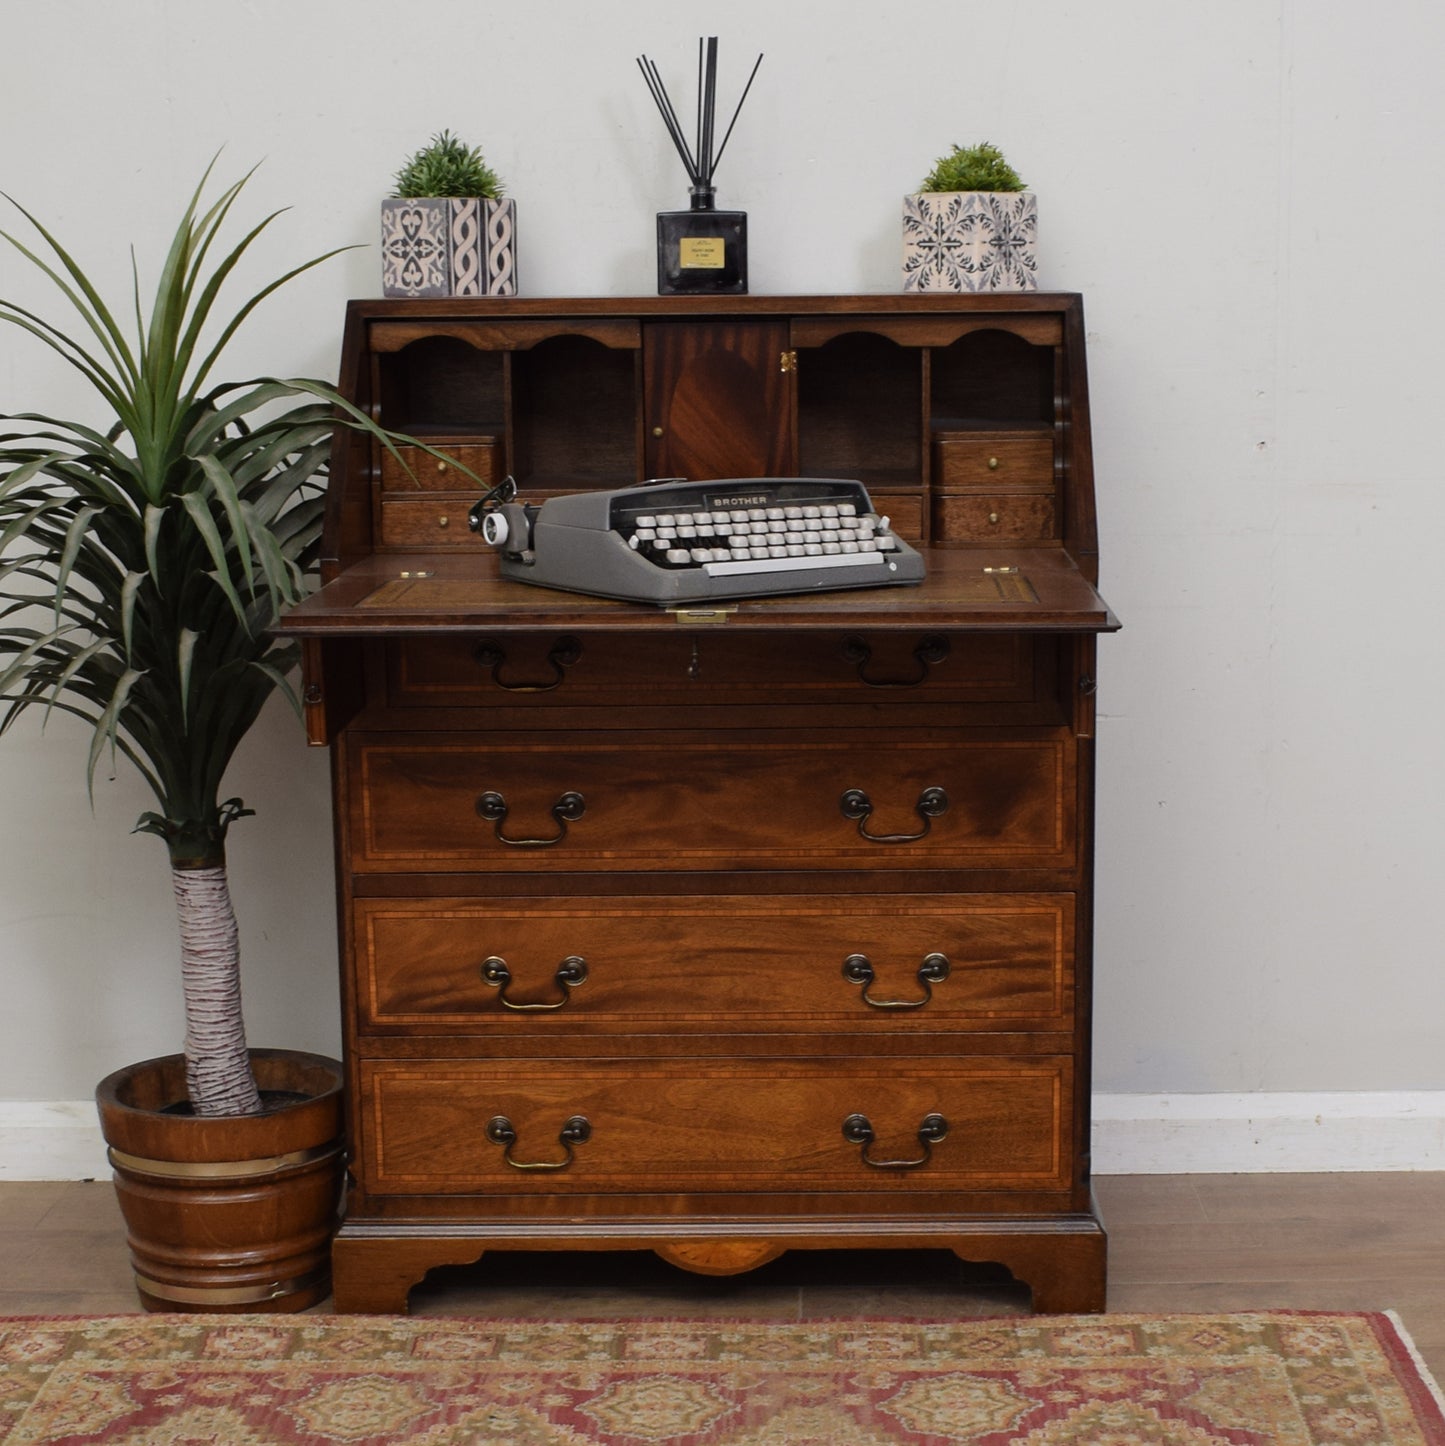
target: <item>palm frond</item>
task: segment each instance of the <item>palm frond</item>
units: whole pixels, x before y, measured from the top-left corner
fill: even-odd
[[[301,705],[291,678],[299,651],[268,636],[278,614],[300,597],[318,556],[331,442],[338,427],[361,431],[394,452],[402,442],[442,458],[436,449],[387,432],[325,381],[270,375],[217,383],[209,380],[223,349],[257,307],[290,282],[338,253],[332,250],[292,268],[223,309],[221,300],[275,212],[224,241],[248,174],[207,202],[210,167],[182,209],[148,303],[134,261],[124,312],[113,312],[71,254],[22,206],[38,240],[5,239],[53,284],[80,324],[69,329],[29,308],[0,299],[0,318],[56,351],[91,383],[113,420],[101,428],[32,411],[0,418],[0,728],[30,707],[74,713],[92,725],[87,777],[91,784],[107,749],[136,763],[176,831],[197,836],[220,826],[219,786],[235,749],[270,695],[279,690],[295,710]]]

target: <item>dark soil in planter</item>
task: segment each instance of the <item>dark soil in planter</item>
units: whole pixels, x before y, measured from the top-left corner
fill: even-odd
[[[306,1100],[311,1097],[301,1092],[272,1090],[262,1090],[260,1094],[262,1106],[261,1115],[270,1114]],[[176,1101],[162,1108],[158,1113],[169,1115],[190,1117],[195,1115],[194,1107],[189,1099]]]

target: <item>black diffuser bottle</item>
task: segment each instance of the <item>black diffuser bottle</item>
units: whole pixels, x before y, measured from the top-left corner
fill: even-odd
[[[713,151],[716,92],[717,39],[699,40],[699,82],[696,148],[690,150],[655,64],[643,56],[638,62],[691,181],[689,210],[659,213],[657,217],[658,294],[744,294],[748,289],[746,212],[717,210],[712,178],[762,58],[758,57],[720,147]]]
[[[690,210],[657,213],[658,294],[690,294],[699,293],[738,294],[747,293],[747,217],[745,212],[716,210],[713,188],[692,188]]]

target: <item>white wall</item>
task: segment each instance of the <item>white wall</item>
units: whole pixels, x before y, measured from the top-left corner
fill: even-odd
[[[1105,591],[1127,628],[1101,644],[1097,1086],[1114,1094],[1445,1090],[1438,903],[1445,833],[1440,612],[1441,229],[1442,11],[1414,1],[1030,0],[921,9],[867,0],[733,0],[721,31],[725,95],[735,94],[757,50],[767,55],[719,175],[720,203],[749,211],[755,293],[896,290],[899,199],[952,141],[996,140],[1040,195],[1042,283],[1086,296]],[[653,212],[683,204],[683,179],[633,61],[645,50],[686,93],[698,35],[720,24],[717,6],[681,1],[382,4],[369,0],[52,0],[4,7],[6,79],[0,90],[0,187],[36,211],[123,297],[131,241],[149,275],[188,190],[219,146],[226,179],[260,160],[246,214],[293,205],[264,247],[257,276],[336,244],[373,242],[377,199],[408,152],[444,125],[481,144],[519,202],[521,288],[528,295],[648,294],[654,291]],[[149,800],[123,771],[87,805],[80,730],[21,721],[0,745],[0,1101],[82,1099],[109,1068],[178,1046],[174,930],[163,847],[127,831]],[[242,751],[228,786],[260,811],[231,834],[253,1041],[334,1050],[338,1042],[326,764],[278,707]],[[265,309],[231,355],[231,371],[334,374],[344,299],[379,291],[375,248],[343,256]],[[36,344],[0,336],[0,408],[100,415]],[[0,255],[0,295],[52,304],[13,255]]]

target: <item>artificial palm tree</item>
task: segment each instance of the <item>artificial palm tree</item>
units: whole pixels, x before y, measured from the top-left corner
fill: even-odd
[[[241,1013],[238,936],[227,883],[225,844],[229,825],[251,811],[221,793],[228,762],[274,689],[301,708],[290,678],[298,647],[269,635],[278,613],[297,599],[318,550],[325,472],[337,424],[381,432],[326,383],[306,379],[211,382],[218,355],[252,311],[277,289],[336,253],[315,257],[261,288],[228,316],[216,316],[217,296],[273,212],[227,249],[218,239],[247,176],[202,210],[209,167],[177,226],[146,318],[136,268],[133,300],[114,313],[67,251],[29,212],[16,205],[38,235],[33,249],[5,231],[0,234],[57,285],[81,323],[68,330],[11,301],[0,300],[0,317],[52,348],[101,396],[111,419],[99,428],[33,413],[0,417],[0,729],[28,708],[74,714],[91,724],[87,783],[104,756],[121,754],[138,768],[160,805],[140,818],[136,830],[158,835],[168,847],[180,925],[188,1088],[195,1114],[254,1114],[262,1108],[250,1066]],[[117,319],[133,308],[134,334]]]

